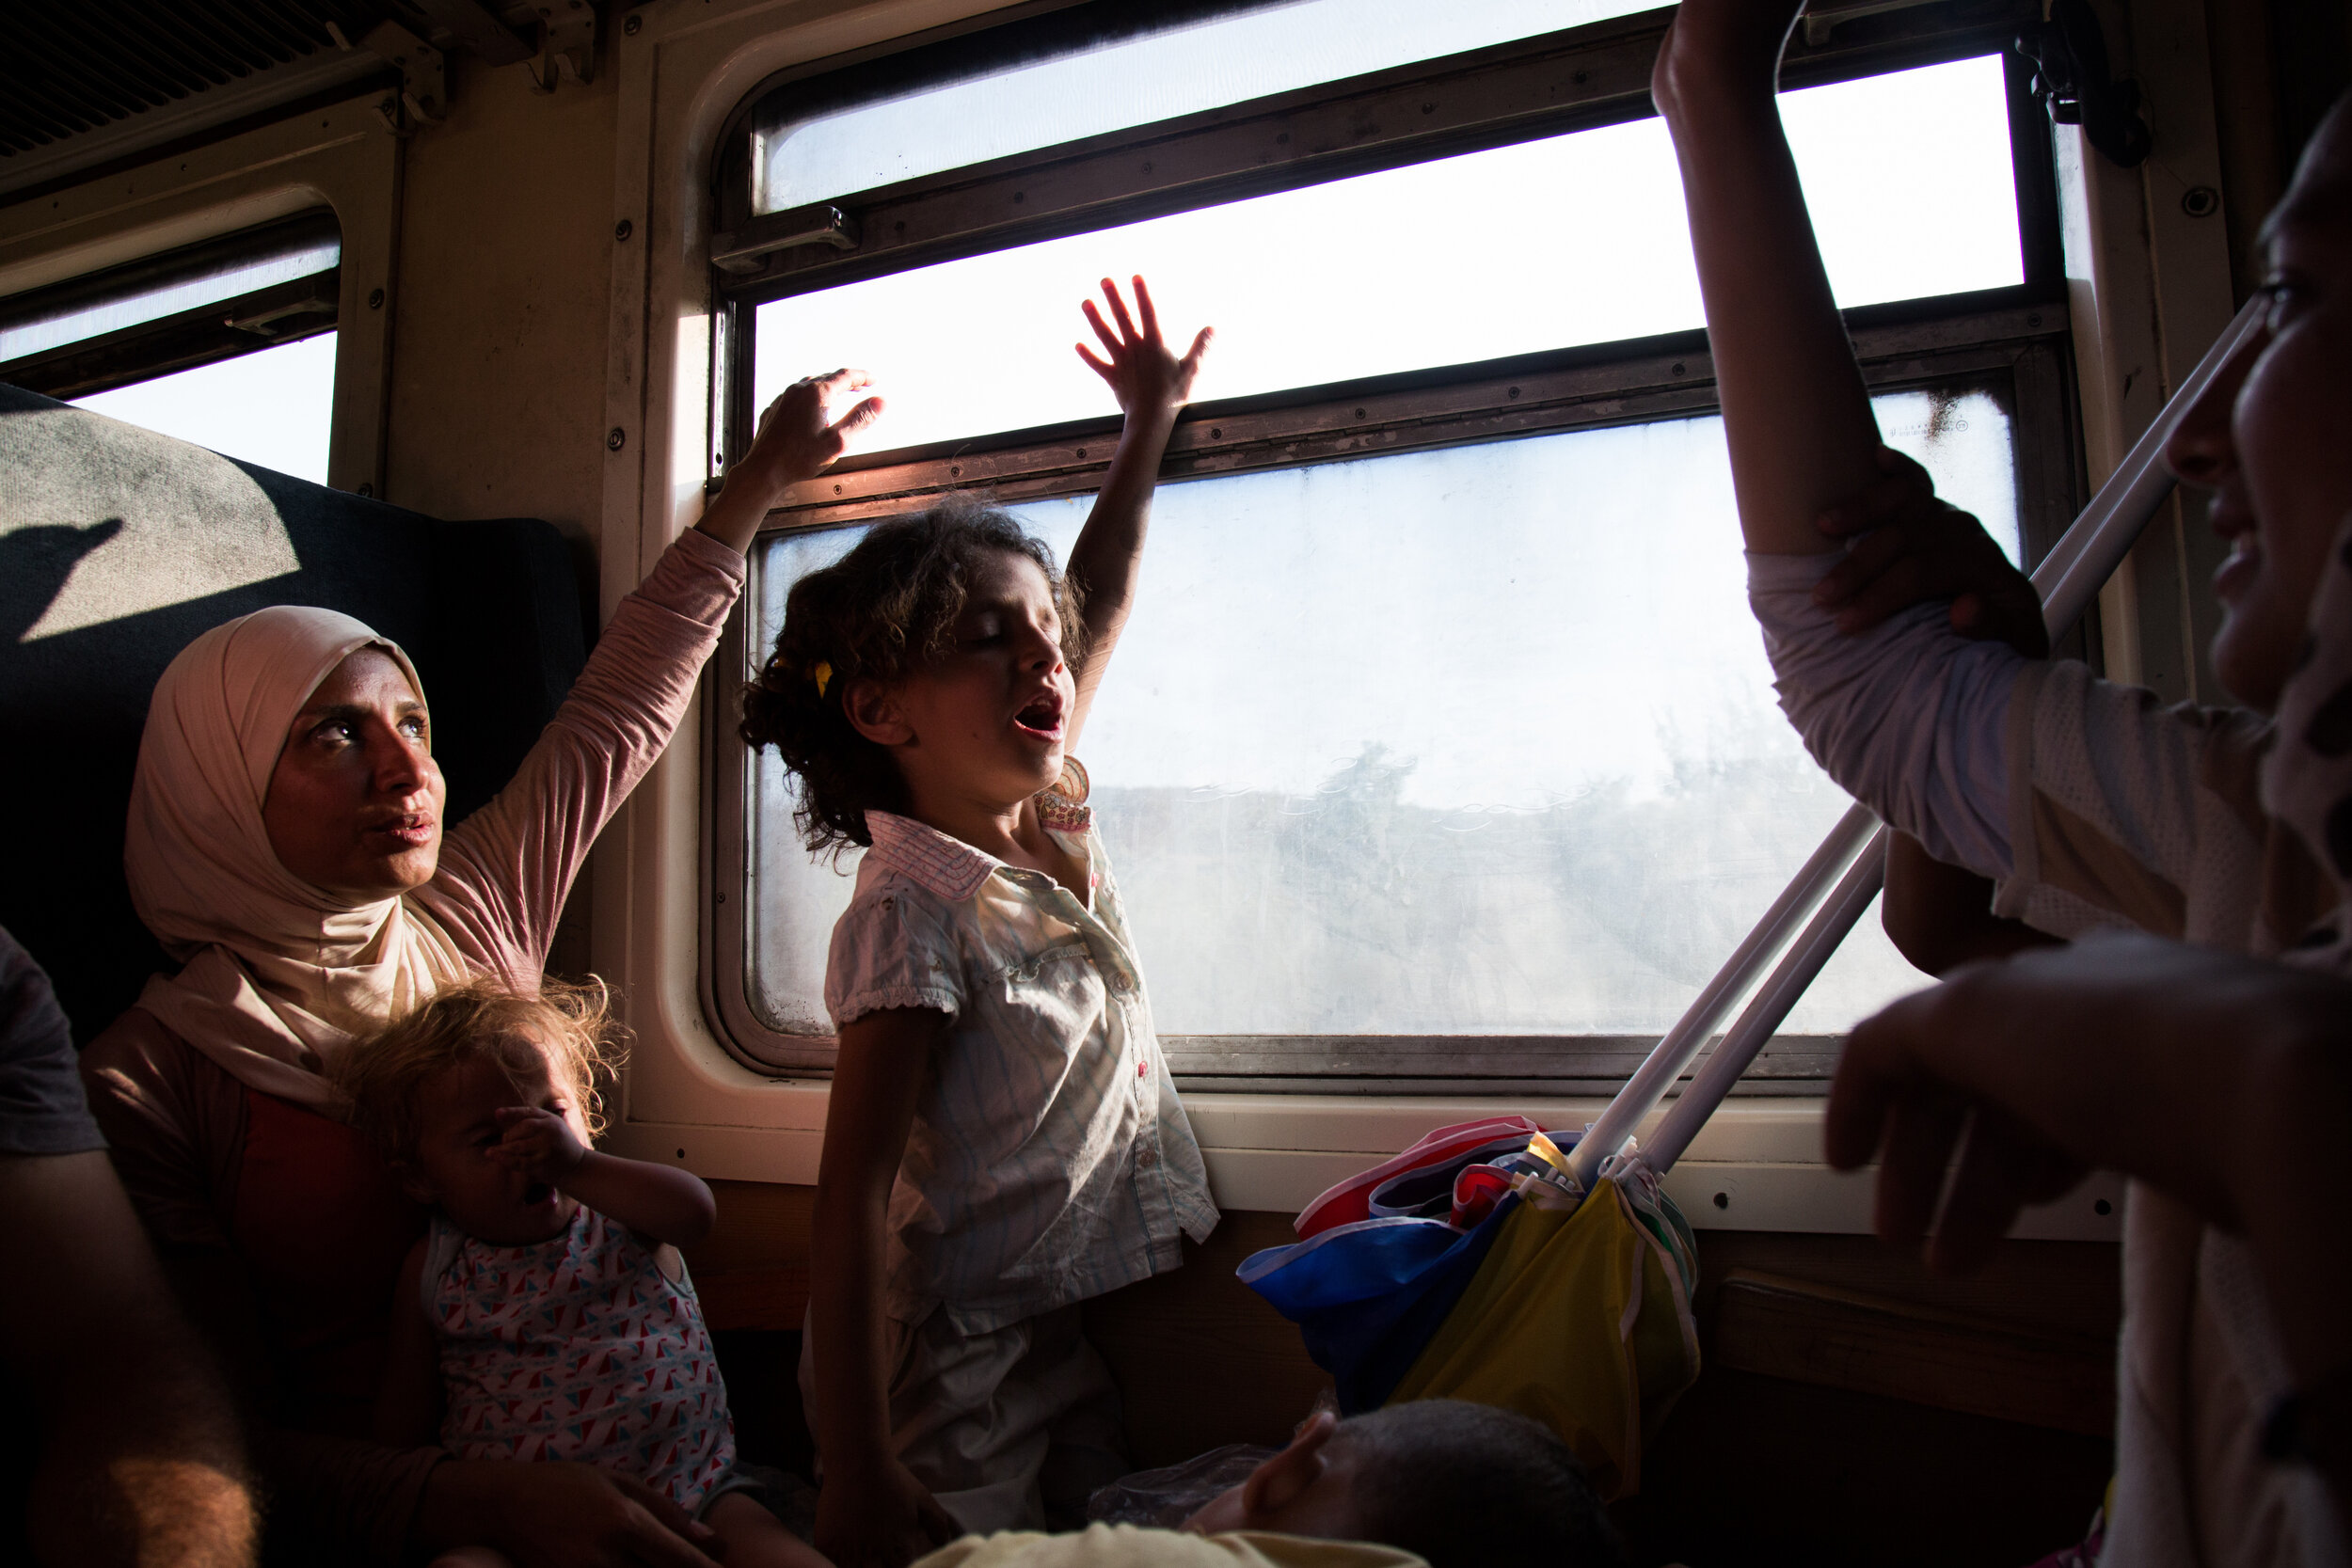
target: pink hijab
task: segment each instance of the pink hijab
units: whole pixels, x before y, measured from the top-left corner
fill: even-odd
[[[340,1115],[340,1099],[320,1074],[328,1061],[361,1035],[472,970],[437,922],[405,897],[354,904],[295,878],[278,859],[262,821],[263,801],[292,721],[322,680],[358,648],[379,646],[398,661],[421,698],[423,689],[405,652],[353,617],[317,608],[275,606],[214,627],[180,652],[158,681],[144,729],[128,817],[124,863],[136,912],[183,968],[176,977],[152,976],[136,1004],[246,1085],[268,1094]]]

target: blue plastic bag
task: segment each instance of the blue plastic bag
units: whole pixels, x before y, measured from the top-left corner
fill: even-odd
[[[1503,1222],[1519,1201],[1510,1194],[1474,1228],[1459,1232],[1443,1219],[1406,1217],[1377,1218],[1334,1227],[1300,1243],[1259,1252],[1244,1261],[1236,1274],[1287,1318],[1298,1324],[1310,1357],[1333,1375],[1341,1412],[1352,1416],[1382,1405],[1474,1278]]]

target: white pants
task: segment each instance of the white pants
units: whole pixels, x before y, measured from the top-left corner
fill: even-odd
[[[967,1532],[979,1533],[1016,1528],[1073,1528],[1082,1524],[1087,1496],[1128,1471],[1119,1399],[1106,1366],[1080,1331],[1080,1307],[1072,1306],[977,1335],[961,1334],[937,1308],[918,1326],[891,1322],[889,1407],[894,1452]],[[814,1417],[813,1336],[805,1328],[798,1375],[805,1409]]]

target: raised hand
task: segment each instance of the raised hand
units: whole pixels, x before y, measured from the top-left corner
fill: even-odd
[[[766,515],[788,485],[814,476],[843,453],[849,437],[875,422],[885,406],[880,396],[866,396],[835,419],[831,412],[835,401],[871,387],[873,379],[863,370],[843,369],[793,383],[764,410],[750,451],[729,468],[723,486],[695,525],[697,530],[740,554],[747,549]]]
[[[829,419],[833,404],[845,395],[871,388],[873,378],[865,371],[847,368],[794,382],[763,411],[750,452],[731,469],[729,478],[746,469],[779,487],[815,476],[843,453],[848,438],[878,420],[885,405],[881,396],[866,396],[835,419]]]
[[[1875,456],[1882,476],[1858,494],[1824,512],[1816,521],[1823,535],[1855,541],[1845,559],[1816,585],[1814,601],[1836,613],[1839,631],[1859,634],[1915,603],[1950,600],[1949,624],[1963,637],[2004,641],[2027,657],[2047,657],[2049,645],[2041,602],[2028,578],[2010,564],[1975,517],[1937,499],[1926,469],[1902,453],[1882,447]]]
[[[1148,288],[1140,275],[1131,279],[1136,308],[1132,318],[1112,278],[1103,278],[1100,287],[1111,311],[1109,323],[1092,299],[1082,301],[1081,309],[1108,358],[1097,356],[1084,341],[1074,345],[1080,357],[1108,383],[1121,409],[1131,420],[1145,412],[1173,412],[1188,402],[1197,372],[1214,336],[1214,327],[1202,327],[1184,355],[1177,357],[1166,344]]]
[[[2338,1060],[2349,987],[2337,977],[2137,935],[2102,933],[2072,944],[1966,968],[1940,986],[1906,996],[1853,1028],[1841,1056],[1824,1123],[1828,1163],[1848,1170],[1881,1153],[1877,1222],[1882,1238],[1915,1245],[1934,1214],[1955,1148],[1963,1145],[1930,1260],[1946,1268],[1981,1260],[2024,1204],[2058,1196],[2089,1167],[2118,1169],[2152,1181],[2225,1228],[2243,1225],[2248,1205],[2233,1191],[2248,1167],[2270,1157],[2250,1089],[2311,1054],[2305,1042],[2316,1039]]]

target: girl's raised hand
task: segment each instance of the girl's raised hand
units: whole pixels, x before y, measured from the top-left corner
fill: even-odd
[[[1131,278],[1136,309],[1132,318],[1112,278],[1103,278],[1100,286],[1110,309],[1110,323],[1091,298],[1082,302],[1081,309],[1109,357],[1098,356],[1084,341],[1075,345],[1079,356],[1108,383],[1123,412],[1130,417],[1153,409],[1173,412],[1189,401],[1195,377],[1214,336],[1214,327],[1202,327],[1183,357],[1176,356],[1167,346],[1148,288],[1140,275]]]

